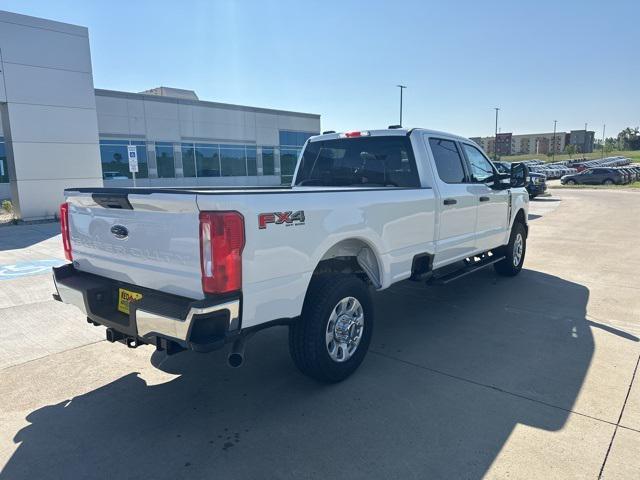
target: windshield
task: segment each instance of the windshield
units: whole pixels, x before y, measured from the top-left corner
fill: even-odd
[[[295,184],[299,186],[380,186],[403,187],[419,187],[420,183],[410,142],[407,136],[380,136],[371,137],[345,138],[321,141],[309,142],[304,151]]]

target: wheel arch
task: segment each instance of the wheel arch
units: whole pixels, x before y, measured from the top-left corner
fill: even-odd
[[[383,264],[376,248],[371,243],[364,239],[356,237],[352,237],[338,241],[325,251],[318,261],[313,272],[313,276],[325,273],[352,273],[371,283],[378,290],[383,284]]]
[[[529,228],[525,210],[524,208],[519,208],[516,214],[512,223],[512,228],[517,223],[522,223],[528,236],[528,232]]]

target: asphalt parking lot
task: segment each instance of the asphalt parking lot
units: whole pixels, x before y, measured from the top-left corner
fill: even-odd
[[[168,358],[154,353],[151,347],[132,349],[103,341],[104,329],[89,326],[77,310],[53,301],[48,268],[63,258],[56,224],[0,227],[0,479],[86,478],[338,478],[640,478],[640,319],[640,193],[620,190],[553,190],[553,195],[531,203],[529,243],[524,271],[514,279],[499,277],[488,269],[449,285],[437,287],[405,282],[376,295],[376,329],[368,358],[354,376],[339,385],[320,385],[298,373],[288,356],[286,328],[263,331],[249,342],[245,367],[234,371],[225,366],[225,351],[206,355],[186,353]]]

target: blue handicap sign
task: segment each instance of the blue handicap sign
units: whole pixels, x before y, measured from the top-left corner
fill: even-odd
[[[66,261],[58,259],[47,259],[43,260],[38,260],[27,262],[22,262],[6,265],[0,265],[0,280],[7,280],[20,277],[44,274],[50,273],[52,267],[56,267],[65,264]]]

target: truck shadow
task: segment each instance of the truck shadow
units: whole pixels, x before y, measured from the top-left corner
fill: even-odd
[[[481,272],[446,287],[430,287],[404,282],[376,295],[376,328],[369,355],[356,375],[339,385],[323,386],[297,373],[288,357],[286,328],[275,328],[256,335],[248,345],[246,366],[236,371],[224,366],[224,351],[205,356],[187,353],[171,357],[153,356],[160,369],[180,375],[164,384],[149,385],[135,371],[84,395],[33,411],[25,419],[30,423],[15,435],[17,449],[0,474],[5,479],[82,478],[368,478],[482,478],[518,423],[553,432],[563,427],[582,385],[595,348],[585,313],[589,295],[586,287],[550,275],[526,270],[513,280],[496,277],[492,271]],[[611,334],[623,334],[608,326]],[[629,341],[639,340],[626,334]]]
[[[60,223],[50,222],[38,224],[10,225],[0,226],[0,251],[20,249],[30,247],[56,236],[60,234]]]

